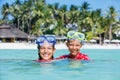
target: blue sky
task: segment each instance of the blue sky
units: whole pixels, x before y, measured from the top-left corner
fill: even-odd
[[[111,6],[114,6],[116,10],[116,11],[120,11],[120,0],[46,0],[47,2],[53,4],[57,2],[58,3],[61,5],[65,4],[69,6],[72,4],[80,6],[78,5],[80,5],[84,2],[88,2],[89,3],[91,8],[95,10],[96,9],[102,9],[102,11],[104,11],[109,10],[107,9]]]
[[[46,0],[46,2],[51,4],[58,3],[61,5],[65,4],[69,6],[72,4],[76,5],[80,5],[84,2],[88,2],[89,3],[91,8],[95,10],[96,9],[102,9],[102,13],[103,12],[108,10],[110,6],[115,6],[113,7],[117,10],[116,11],[120,13],[120,0]],[[14,2],[16,0],[0,0],[0,7],[5,3],[9,3],[10,4]],[[0,17],[1,19],[1,14]],[[0,10],[1,10],[1,9],[0,8]]]

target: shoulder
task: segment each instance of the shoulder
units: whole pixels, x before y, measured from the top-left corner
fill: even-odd
[[[80,53],[76,56],[79,58],[83,60],[90,60],[90,57],[89,59],[88,55],[81,53]]]

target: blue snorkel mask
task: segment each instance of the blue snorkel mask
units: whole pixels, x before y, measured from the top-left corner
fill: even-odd
[[[53,36],[39,36],[38,38],[37,36],[36,43],[37,44],[41,46],[45,41],[46,41],[51,44],[54,45],[55,45],[56,41],[55,37]]]

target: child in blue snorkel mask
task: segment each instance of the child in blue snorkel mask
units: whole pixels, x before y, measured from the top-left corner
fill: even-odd
[[[37,45],[38,43],[38,53],[39,59],[36,61],[41,62],[46,61],[50,61],[54,59],[53,55],[55,51],[55,46],[56,40],[54,36],[39,36],[38,38],[37,36],[36,43]]]
[[[90,60],[90,58],[86,55],[81,53],[80,50],[84,41],[85,37],[86,36],[82,33],[74,31],[69,31],[67,34],[67,40],[66,44],[68,48],[70,53],[67,55],[60,56],[59,59],[63,59],[66,58],[70,59],[83,60]]]

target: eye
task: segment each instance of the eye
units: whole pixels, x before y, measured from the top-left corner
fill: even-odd
[[[77,45],[77,47],[81,45],[77,44],[76,47]]]
[[[45,49],[45,48],[41,46],[40,49]]]
[[[50,50],[54,49],[52,47],[48,47],[49,51]]]
[[[69,46],[74,46],[74,44],[69,44]]]

